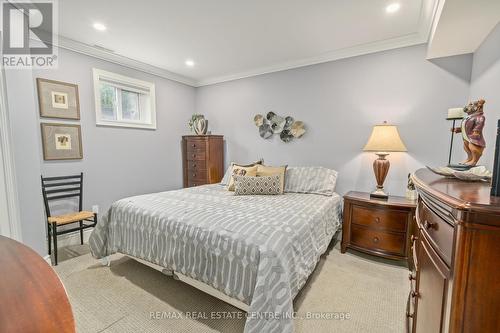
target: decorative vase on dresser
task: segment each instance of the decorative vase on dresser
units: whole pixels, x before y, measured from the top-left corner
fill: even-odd
[[[182,137],[183,172],[183,183],[184,187],[191,187],[220,182],[224,174],[223,161],[223,135],[187,135]]]
[[[411,177],[418,192],[418,201],[416,217],[418,230],[413,246],[415,252],[413,272],[409,276],[411,288],[408,298],[406,315],[408,330],[416,333],[439,332],[500,332],[500,197],[490,196],[490,184],[482,182],[468,182],[441,177],[425,169],[420,169]]]

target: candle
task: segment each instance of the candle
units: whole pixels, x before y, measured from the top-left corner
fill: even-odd
[[[448,109],[448,112],[447,119],[460,119],[464,118],[465,114],[462,107],[458,108],[452,108]]]

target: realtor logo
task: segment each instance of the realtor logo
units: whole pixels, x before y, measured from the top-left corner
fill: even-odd
[[[54,52],[56,48],[54,48],[55,28],[54,19],[55,5],[54,1],[28,1],[16,2],[4,0],[2,4],[2,39],[3,65],[7,67],[28,68],[55,68],[57,56]]]

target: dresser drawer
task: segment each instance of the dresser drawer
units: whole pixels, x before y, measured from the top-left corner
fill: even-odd
[[[188,181],[187,186],[188,187],[194,187],[208,184],[209,183],[205,181],[201,181],[191,180],[192,181]]]
[[[199,152],[205,152],[206,150],[206,142],[202,140],[190,140],[186,142],[186,149],[188,153]]]
[[[439,255],[450,267],[451,261],[453,249],[454,227],[445,221],[436,214],[420,199],[418,203],[417,223],[422,233],[429,241]]]
[[[206,156],[205,152],[187,152],[187,160],[195,161],[199,160],[201,161],[205,161],[206,157]]]
[[[351,244],[367,250],[381,251],[397,255],[404,256],[405,252],[406,236],[405,234],[393,233],[380,231],[352,224],[351,227],[351,239],[350,237]]]
[[[408,217],[409,212],[405,212],[401,211],[384,209],[375,209],[362,206],[353,205],[352,210],[352,223],[382,230],[391,230],[404,233],[407,229]]]
[[[188,181],[203,181],[203,182],[207,181],[207,174],[206,170],[188,170],[187,173]]]
[[[206,170],[206,161],[204,160],[188,160],[187,163],[187,169],[190,170]]]

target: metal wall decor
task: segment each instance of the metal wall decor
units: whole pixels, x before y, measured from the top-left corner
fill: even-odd
[[[273,136],[273,134],[278,134],[283,142],[290,142],[294,138],[300,138],[305,132],[305,124],[301,121],[295,121],[293,117],[289,116],[285,117],[280,116],[271,111],[265,116],[258,114],[254,117],[254,123],[259,129],[259,133],[262,138],[267,139]]]

